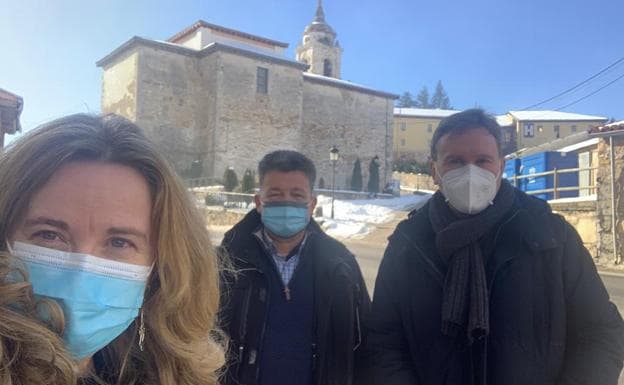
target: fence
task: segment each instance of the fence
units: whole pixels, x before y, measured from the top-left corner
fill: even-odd
[[[579,196],[581,191],[587,190],[589,194],[596,194],[596,187],[593,175],[598,168],[596,167],[590,167],[590,168],[554,169],[549,171],[524,175],[515,175],[507,179],[515,186],[518,187],[521,180],[552,176],[553,178],[553,188],[526,191],[524,192],[530,195],[553,193],[553,199],[558,199],[561,192],[572,191],[579,191]],[[566,187],[559,186],[559,178],[561,174],[570,173],[580,173],[582,172],[589,173],[590,177],[587,185],[581,186],[580,183],[576,186],[564,186]]]
[[[250,194],[229,192],[214,191],[206,192],[205,199],[204,197],[206,206],[221,206],[225,208],[246,209],[252,209],[254,202],[254,194]]]

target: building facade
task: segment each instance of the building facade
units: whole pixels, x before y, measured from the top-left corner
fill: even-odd
[[[288,44],[200,21],[180,32],[165,42],[134,37],[98,62],[103,69],[102,96],[102,111],[117,113],[135,121],[156,141],[185,177],[206,177],[220,179],[226,168],[233,167],[239,176],[247,169],[254,170],[263,155],[275,149],[295,149],[311,157],[317,167],[319,176],[330,186],[332,168],[329,159],[329,149],[336,145],[341,155],[336,168],[336,188],[346,187],[355,159],[359,158],[364,164],[377,155],[382,161],[380,173],[382,184],[389,176],[391,161],[393,102],[397,96],[339,79],[342,49],[338,45],[335,32],[325,21],[320,1],[313,22],[306,28],[297,52],[298,61],[289,59],[283,54]]]

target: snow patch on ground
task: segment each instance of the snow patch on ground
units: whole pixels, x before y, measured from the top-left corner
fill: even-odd
[[[384,223],[392,220],[398,211],[407,211],[419,206],[429,199],[430,195],[417,195],[413,194],[394,198],[384,199],[338,200],[334,200],[334,219],[331,219],[331,197],[320,195],[316,198],[318,199],[317,207],[322,207],[322,217],[314,218],[321,223],[327,234],[334,237],[343,238],[359,238],[369,233],[374,227],[374,225]]]

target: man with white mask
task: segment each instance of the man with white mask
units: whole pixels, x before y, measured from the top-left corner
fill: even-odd
[[[561,217],[553,213],[546,202],[531,197],[516,189],[501,177],[504,166],[500,128],[494,119],[477,108],[455,114],[443,120],[434,134],[431,145],[431,170],[435,183],[441,187],[423,207],[410,213],[408,219],[400,223],[390,239],[375,284],[370,340],[375,352],[376,383],[387,385],[470,385],[617,384],[624,357],[624,324],[616,307],[611,303],[590,256],[575,230]]]

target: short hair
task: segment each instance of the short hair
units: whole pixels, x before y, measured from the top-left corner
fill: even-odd
[[[258,172],[260,185],[262,185],[264,177],[267,173],[272,171],[287,172],[299,171],[304,173],[309,181],[311,190],[313,189],[316,177],[316,169],[313,162],[307,157],[299,152],[291,150],[277,150],[265,155],[259,163],[258,168]]]
[[[473,129],[483,128],[495,138],[499,154],[502,155],[502,135],[500,126],[493,117],[481,109],[470,109],[451,115],[442,120],[436,130],[431,141],[430,155],[432,160],[437,160],[437,145],[441,138],[447,134],[452,135],[460,134]]]

